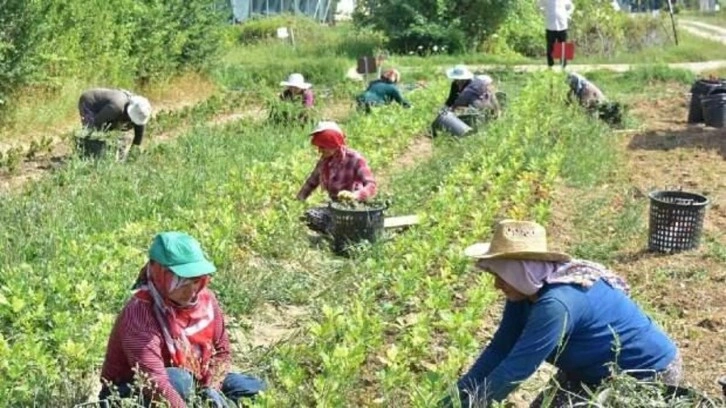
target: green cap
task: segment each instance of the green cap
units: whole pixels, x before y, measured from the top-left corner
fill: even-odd
[[[199,243],[196,239],[185,233],[179,232],[163,232],[156,236],[149,250],[149,256],[150,260],[154,261],[169,269],[176,275],[183,278],[192,278],[215,273],[216,267],[208,260],[207,260]]]

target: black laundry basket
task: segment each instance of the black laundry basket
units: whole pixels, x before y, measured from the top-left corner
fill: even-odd
[[[650,193],[649,250],[664,253],[671,253],[695,249],[699,247],[706,207],[709,203],[708,198],[698,194],[679,191],[655,191]]]
[[[332,224],[333,251],[338,254],[347,254],[349,247],[364,241],[372,243],[376,242],[383,232],[384,226],[384,212],[387,206],[384,204],[352,208],[347,208],[344,204],[332,203],[329,206]]]

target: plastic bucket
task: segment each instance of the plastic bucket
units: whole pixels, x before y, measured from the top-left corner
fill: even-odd
[[[649,250],[664,253],[672,253],[695,249],[699,246],[702,232],[706,206],[710,203],[707,197],[698,194],[679,191],[654,191],[649,194],[650,202],[649,233]]]
[[[716,80],[710,80],[702,79],[697,81],[692,85],[691,92],[691,98],[688,116],[688,123],[703,123],[705,119],[701,102],[703,96],[711,94],[715,89],[719,88],[726,87],[726,81],[722,79]]]
[[[451,111],[449,110],[442,110],[439,114],[433,124],[434,127],[442,128],[457,137],[461,137],[472,131],[472,127],[468,125]]]
[[[476,131],[482,123],[486,121],[485,114],[473,113],[471,114],[466,114],[458,115],[457,118],[470,127],[472,131]]]
[[[719,88],[713,91],[717,93],[710,94],[701,98],[701,103],[705,125],[717,128],[722,128],[726,126],[726,89]]]

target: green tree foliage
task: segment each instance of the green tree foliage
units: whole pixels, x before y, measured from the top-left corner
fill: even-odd
[[[21,87],[29,85],[54,90],[69,78],[109,83],[128,84],[172,75],[180,70],[202,68],[216,55],[222,44],[222,28],[227,16],[211,1],[201,0],[0,0],[0,99],[5,99]]]
[[[506,18],[511,9],[518,2],[510,0],[369,0],[359,2],[353,19],[356,23],[363,26],[371,26],[386,33],[389,39],[389,45],[394,51],[401,52],[415,51],[420,47],[430,50],[433,46],[445,47],[448,52],[453,53],[475,49],[484,40],[493,34]]]

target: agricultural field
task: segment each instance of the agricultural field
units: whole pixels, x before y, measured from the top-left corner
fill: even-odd
[[[57,118],[68,125],[52,133],[39,118],[32,143],[21,144],[7,132],[1,140],[12,146],[0,159],[0,379],[0,407],[70,407],[92,401],[99,390],[99,371],[111,326],[142,266],[151,238],[161,230],[184,230],[198,238],[219,269],[212,283],[226,312],[234,346],[235,369],[265,377],[271,388],[254,403],[261,407],[434,407],[494,332],[503,301],[489,277],[475,271],[462,252],[469,243],[489,237],[493,223],[503,218],[532,219],[548,226],[553,247],[608,264],[631,280],[637,301],[680,343],[686,364],[686,381],[714,398],[719,394],[715,379],[726,374],[726,291],[726,209],[718,203],[726,197],[724,131],[685,125],[689,89],[695,74],[662,66],[648,66],[625,73],[594,71],[590,76],[607,94],[631,107],[624,128],[612,129],[564,102],[567,87],[560,71],[521,72],[505,67],[489,70],[508,100],[503,116],[467,138],[427,137],[428,129],[449,88],[441,70],[451,57],[392,56],[388,63],[403,68],[405,94],[414,108],[387,107],[367,116],[355,110],[353,98],[364,85],[344,78],[355,58],[340,51],[356,34],[318,30],[295,48],[267,43],[236,46],[206,76],[166,83],[170,90],[159,92],[162,107],[150,124],[143,154],[131,161],[84,160],[72,154],[73,117]],[[350,146],[366,155],[380,185],[380,196],[392,200],[388,215],[418,214],[421,224],[358,250],[346,259],[309,240],[299,217],[306,208],[325,201],[320,192],[303,204],[294,197],[316,160],[305,126],[267,121],[281,79],[297,69],[314,83],[318,99],[317,117],[337,120],[346,132]],[[667,257],[646,253],[648,190],[677,186],[708,195],[713,202],[706,219],[703,245],[698,251]],[[532,383],[524,384],[508,404],[525,407],[549,372],[546,366]],[[6,128],[32,133],[32,125],[19,123]]]

